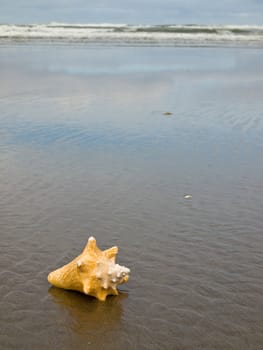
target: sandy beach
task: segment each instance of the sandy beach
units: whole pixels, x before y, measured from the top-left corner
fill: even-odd
[[[0,265],[0,349],[138,349],[164,350],[203,349],[259,349],[263,347],[262,319],[263,295],[263,236],[262,210],[263,148],[263,50],[255,48],[134,47],[99,45],[2,43],[0,47],[0,186],[1,248]],[[120,246],[119,262],[131,269],[131,281],[120,287],[120,297],[109,297],[105,303],[76,293],[51,288],[46,279],[49,272],[66,263],[79,253],[90,235],[95,236],[100,247]]]

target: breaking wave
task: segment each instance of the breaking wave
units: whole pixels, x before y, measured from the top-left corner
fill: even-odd
[[[223,26],[211,25],[152,25],[142,26],[121,24],[117,25],[109,24],[75,24],[52,23],[48,24],[10,25],[0,24],[0,42],[13,41],[37,41],[60,42],[72,42],[111,43],[127,45],[139,44],[146,45],[169,45],[174,46],[178,45],[203,46],[242,46],[263,47],[263,26],[245,26],[227,25]]]

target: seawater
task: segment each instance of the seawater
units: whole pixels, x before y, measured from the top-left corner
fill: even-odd
[[[263,51],[259,49],[132,47],[76,45],[2,44],[0,52],[0,214],[1,221],[0,258],[0,349],[163,349],[260,349],[263,345],[262,323],[263,293],[263,238],[262,234],[263,186],[262,140],[263,132]],[[121,287],[119,297],[109,297],[105,304],[85,295],[50,287],[46,278],[50,271],[66,263],[80,253],[90,235],[96,236],[99,247],[119,246],[118,262],[132,269],[130,281]]]
[[[101,24],[79,24],[52,23],[48,24],[26,24],[20,25],[0,24],[0,42],[13,41],[20,41],[24,42],[33,41],[64,42],[103,43],[125,45],[135,45],[180,46],[237,46],[262,47],[263,39],[263,26],[235,25],[153,25]]]

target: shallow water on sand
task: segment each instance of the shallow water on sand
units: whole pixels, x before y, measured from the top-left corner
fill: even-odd
[[[259,349],[263,347],[263,225],[262,221],[263,203],[263,141],[263,50],[242,49],[109,47],[38,45],[2,45],[0,49],[0,187],[1,248],[0,263],[0,349]],[[131,268],[130,282],[120,287],[121,293],[118,297],[110,297],[103,303],[83,295],[50,287],[46,279],[48,272],[60,266],[79,254],[90,235],[95,235],[100,248],[119,245],[118,262]],[[192,198],[184,199],[188,193]]]

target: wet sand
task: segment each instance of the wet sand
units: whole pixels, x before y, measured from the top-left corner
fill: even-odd
[[[0,216],[1,220],[0,261],[0,348],[7,349],[163,349],[259,349],[263,347],[263,297],[263,226],[262,221],[263,199],[263,142],[263,51],[259,49],[122,47],[76,45],[11,45],[0,46]],[[120,287],[120,297],[109,297],[105,303],[83,295],[50,287],[46,279],[48,272],[69,261],[81,251],[90,235],[96,236],[99,247],[119,246],[118,262],[131,268],[130,282]]]

